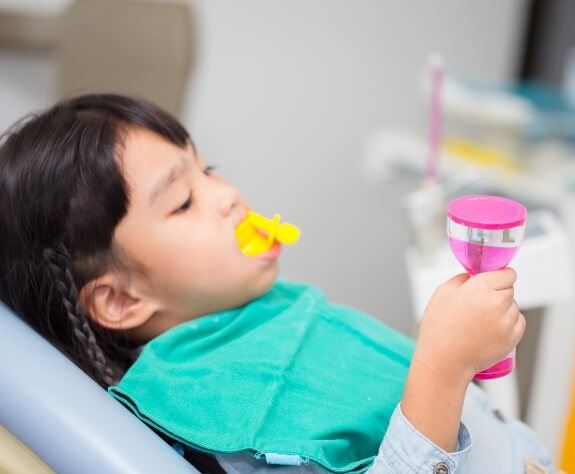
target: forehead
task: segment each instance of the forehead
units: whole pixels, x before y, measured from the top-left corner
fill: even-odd
[[[132,198],[141,197],[148,194],[156,181],[167,173],[184,158],[192,158],[196,156],[190,143],[185,149],[171,143],[159,135],[146,129],[135,129],[127,132],[124,141],[121,156],[122,167],[125,178],[130,186]]]

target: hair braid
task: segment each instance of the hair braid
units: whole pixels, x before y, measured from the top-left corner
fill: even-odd
[[[70,255],[64,243],[58,243],[55,248],[46,248],[43,253],[44,260],[50,273],[53,278],[63,306],[70,321],[79,351],[83,351],[88,362],[93,368],[96,379],[100,382],[111,386],[117,382],[116,372],[110,364],[98,342],[85,313],[80,305],[77,288],[70,270]]]

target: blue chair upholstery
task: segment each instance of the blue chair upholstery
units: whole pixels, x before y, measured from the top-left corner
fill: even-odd
[[[149,473],[168,472],[172,474],[198,472],[159,437],[111,397],[62,354],[10,311],[5,305],[0,302],[0,423],[33,451],[48,465],[58,473]]]

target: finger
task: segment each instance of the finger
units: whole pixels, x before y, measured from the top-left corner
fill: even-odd
[[[468,273],[461,273],[451,278],[441,285],[445,288],[457,288],[464,284],[465,282],[469,280],[470,277]]]
[[[495,290],[502,290],[506,289],[511,288],[518,278],[514,269],[509,267],[505,268],[500,270],[489,272],[485,272],[478,275],[475,278],[479,280],[483,280],[489,287]]]
[[[519,312],[519,316],[515,325],[512,331],[512,341],[514,347],[518,345],[522,338],[525,332],[526,328],[526,320],[523,314]]]
[[[512,324],[515,325],[520,314],[520,309],[516,301],[514,299],[505,313],[511,320]]]
[[[508,306],[510,306],[515,302],[514,295],[514,288],[512,287],[510,288],[504,289],[502,290],[498,290],[496,294],[504,301],[506,302]]]

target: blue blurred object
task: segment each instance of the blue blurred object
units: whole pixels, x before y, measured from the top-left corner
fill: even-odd
[[[509,91],[529,101],[534,107],[536,111],[535,119],[526,132],[527,138],[536,139],[558,138],[567,140],[575,144],[575,107],[564,93],[557,89],[536,81],[527,81],[511,87]]]
[[[198,472],[177,452],[117,402],[61,353],[22,321],[0,302],[0,424],[26,445],[49,466],[59,473],[149,473],[168,472],[172,474]]]

